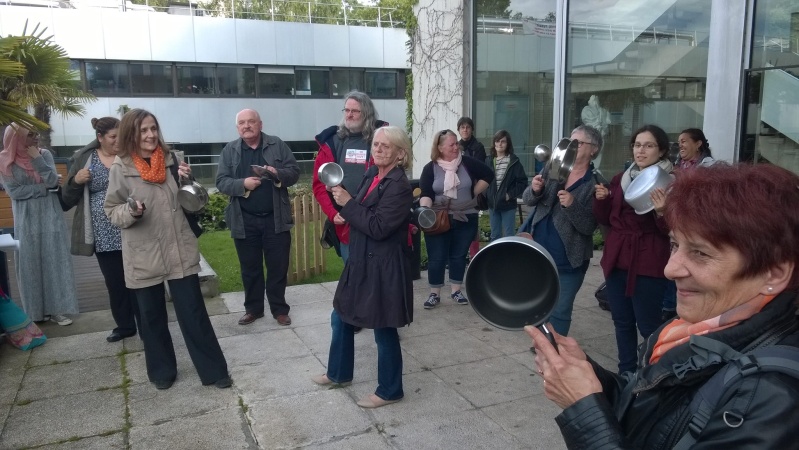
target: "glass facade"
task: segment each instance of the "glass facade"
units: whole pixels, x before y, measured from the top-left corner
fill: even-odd
[[[173,84],[172,69],[171,65],[165,64],[143,64],[130,63],[131,84],[132,94],[165,95],[172,95],[174,91]]]
[[[219,91],[222,96],[255,96],[255,69],[251,67],[223,66],[217,66],[217,74]]]
[[[334,97],[341,97],[353,90],[363,90],[363,71],[346,69],[334,69],[331,71],[332,95]]]
[[[779,165],[799,174],[799,2],[787,0],[758,0],[755,6],[750,69],[746,71],[744,122],[740,159],[745,161],[768,162]]]
[[[656,124],[665,130],[675,142],[682,129],[702,126],[703,121],[712,0],[673,0],[607,1],[600,6],[594,0],[570,0],[566,2],[566,30],[558,29],[557,5],[555,0],[532,0],[525,2],[512,2],[504,12],[478,1],[475,31],[474,117],[477,137],[488,147],[495,131],[507,129],[529,175],[542,167],[531,157],[532,149],[538,144],[551,145],[580,124],[589,124],[601,131],[605,140],[603,151],[595,163],[609,178],[622,170],[630,158],[629,141],[633,131],[644,124]],[[565,64],[559,65],[560,49],[556,48],[558,32],[565,36]],[[553,136],[554,122],[561,122],[561,136]],[[563,77],[563,92],[556,92],[557,77]],[[553,104],[562,95],[563,105]]]
[[[330,72],[327,70],[297,69],[295,72],[296,91],[295,92],[297,96],[326,97],[330,97]]]
[[[128,64],[124,63],[110,63],[92,62],[86,64],[86,77],[88,90],[96,95],[101,94],[120,94],[129,92]]]
[[[179,95],[184,96],[200,95],[205,96],[213,96],[217,94],[215,72],[214,74],[215,67],[211,66],[177,66],[178,76],[178,91]]]
[[[601,132],[605,141],[603,151],[594,163],[608,177],[622,171],[631,156],[629,142],[633,131],[646,124],[654,124],[664,129],[674,143],[682,130],[693,127],[702,129],[710,27],[711,0],[694,0],[619,2],[612,6],[599,9],[592,0],[571,0],[569,4],[563,133],[567,137],[573,128],[583,124],[592,126]]]

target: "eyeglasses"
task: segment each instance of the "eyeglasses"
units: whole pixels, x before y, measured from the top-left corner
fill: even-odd
[[[632,149],[637,150],[641,149],[642,147],[648,150],[658,149],[659,148],[657,144],[655,143],[647,143],[643,144],[638,142],[636,142],[630,146]]]
[[[361,113],[361,110],[355,109],[351,109],[345,108],[341,110],[346,114],[350,114],[351,113],[356,115]]]
[[[587,145],[596,146],[597,144],[590,142],[588,142],[577,140],[578,143],[578,147],[581,146]]]

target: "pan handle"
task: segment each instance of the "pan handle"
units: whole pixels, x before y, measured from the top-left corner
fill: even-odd
[[[550,330],[548,329],[547,324],[543,324],[538,327],[539,329],[547,338],[556,351],[558,351],[558,347],[556,342],[554,336]]]

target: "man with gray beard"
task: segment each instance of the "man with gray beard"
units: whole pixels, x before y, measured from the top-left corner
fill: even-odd
[[[344,96],[345,100],[342,119],[339,124],[327,128],[314,137],[319,146],[314,166],[312,184],[314,195],[327,217],[335,226],[336,234],[340,242],[340,254],[345,263],[349,255],[349,226],[338,212],[338,207],[331,198],[326,187],[318,178],[318,170],[321,165],[330,162],[334,162],[340,165],[345,173],[341,185],[354,196],[365,172],[373,163],[371,156],[371,145],[375,129],[389,124],[377,119],[377,113],[371,100],[366,94],[358,91],[352,91]]]

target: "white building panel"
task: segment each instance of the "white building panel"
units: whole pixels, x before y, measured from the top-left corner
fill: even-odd
[[[353,67],[384,67],[384,57],[383,36],[379,28],[365,27],[349,27],[350,33],[349,47],[350,51],[350,61]]]
[[[305,65],[310,66],[314,65],[313,34],[313,24],[285,22],[275,22],[276,37],[275,44],[277,51],[277,59],[276,63],[280,65]]]
[[[150,23],[150,33],[152,57],[153,61],[182,62],[196,61],[194,33],[194,20],[185,20],[185,17],[162,14],[148,14]]]
[[[314,46],[314,65],[319,66],[330,66],[345,67],[350,66],[350,31],[351,27],[345,27],[334,25],[320,25],[315,26],[313,30]]]
[[[277,65],[276,29],[275,22],[237,19],[235,20],[236,44],[236,50],[239,64],[244,64]]]
[[[383,34],[383,67],[388,68],[404,68],[409,67],[409,57],[406,44],[410,40],[405,29],[395,28],[367,28],[370,30],[382,30]]]
[[[221,20],[211,17],[194,17],[194,36],[196,57],[198,62],[233,63],[237,63],[236,34],[235,21],[231,20]]]
[[[150,35],[149,14],[143,13],[129,13],[118,11],[109,10],[102,12],[102,16],[105,46],[105,58],[121,60],[151,60],[152,56],[151,49],[151,44],[148,39]],[[59,30],[60,34],[68,30]],[[79,30],[69,30],[74,33]]]
[[[97,26],[103,20],[101,8],[87,10],[65,10],[52,16],[53,22],[53,27],[50,31],[57,36],[57,43],[64,48],[72,58],[104,59],[106,55],[103,27]],[[80,33],[73,32],[80,29]]]

